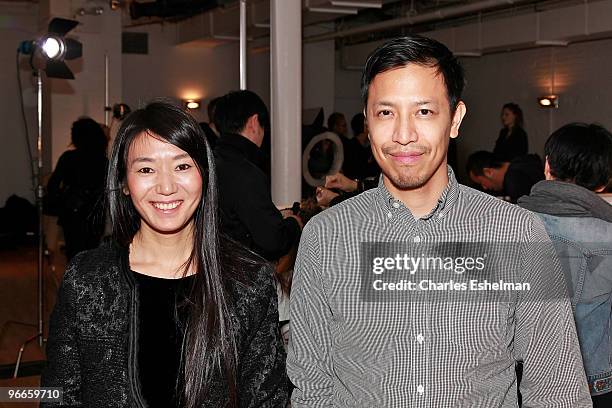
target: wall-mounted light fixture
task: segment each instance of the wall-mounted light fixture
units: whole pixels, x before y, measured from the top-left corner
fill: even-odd
[[[201,100],[191,99],[185,99],[187,100],[183,100],[184,107],[189,110],[196,110],[200,108],[201,106]]]
[[[547,96],[539,97],[538,99],[538,103],[540,107],[549,108],[558,108],[558,96],[556,95],[549,95]]]

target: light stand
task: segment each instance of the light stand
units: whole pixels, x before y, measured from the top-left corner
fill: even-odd
[[[44,325],[43,321],[44,305],[44,282],[43,259],[45,251],[45,246],[43,222],[43,208],[44,188],[42,184],[43,161],[42,118],[42,71],[39,69],[35,71],[37,91],[37,147],[36,196],[36,202],[38,218],[38,250],[37,273],[37,318],[38,322],[36,334],[25,341],[20,347],[13,374],[13,378],[17,378],[19,369],[24,351],[27,345],[33,341],[38,340],[38,344],[42,349],[44,338]]]
[[[22,344],[19,350],[12,378],[17,378],[19,369],[25,348],[30,343],[38,339],[38,346],[43,348],[44,338],[44,270],[43,260],[45,253],[45,245],[43,221],[43,208],[44,188],[42,180],[43,170],[43,148],[42,125],[43,108],[42,91],[42,73],[43,69],[34,67],[33,59],[35,54],[43,57],[46,61],[44,70],[49,77],[68,79],[74,79],[74,75],[63,61],[65,59],[74,59],[82,56],[82,45],[78,41],[70,39],[63,39],[64,35],[76,26],[79,22],[58,18],[54,18],[49,25],[49,33],[38,41],[25,41],[20,44],[19,52],[32,55],[31,64],[36,76],[37,100],[37,157],[36,188],[35,192],[38,218],[38,246],[37,269],[37,333]],[[57,49],[50,48],[51,52],[46,48],[50,43],[57,44]]]

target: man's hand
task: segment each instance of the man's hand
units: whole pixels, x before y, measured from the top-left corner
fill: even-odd
[[[322,207],[328,207],[330,202],[336,197],[340,195],[324,187],[317,187],[316,192],[316,196],[317,204]]]
[[[333,175],[326,176],[325,183],[325,188],[330,189],[339,189],[345,192],[352,192],[358,189],[358,185],[357,181],[349,179],[341,173],[337,173]]]

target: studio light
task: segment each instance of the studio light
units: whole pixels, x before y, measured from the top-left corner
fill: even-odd
[[[37,302],[38,309],[37,314],[38,321],[36,334],[25,341],[20,348],[12,377],[17,378],[23,353],[27,344],[37,340],[39,347],[43,347],[44,330],[43,307],[44,294],[43,261],[45,257],[44,229],[43,224],[43,203],[44,197],[43,174],[43,100],[42,71],[50,78],[74,79],[74,75],[64,61],[82,57],[82,43],[73,39],[65,38],[66,34],[78,25],[77,21],[60,18],[54,18],[49,22],[48,33],[36,40],[21,41],[17,49],[17,63],[19,63],[19,54],[30,56],[30,65],[36,78],[37,110],[37,121],[36,166],[37,170],[34,174],[35,184],[35,192],[38,216]],[[26,129],[26,138],[30,139]],[[27,123],[24,124],[27,130]]]
[[[190,99],[186,99],[188,100],[183,100],[183,103],[186,109],[191,110],[195,110],[199,109],[201,105],[201,101],[200,100]]]
[[[43,39],[41,43],[41,49],[45,56],[50,59],[56,59],[61,56],[61,55],[65,50],[65,45],[60,39],[50,36],[50,37]]]
[[[549,95],[547,96],[539,97],[538,99],[538,103],[540,107],[549,108],[558,108],[558,97],[555,95]]]
[[[44,68],[41,69],[46,73],[47,77],[65,79],[74,79],[74,75],[64,61],[78,58],[82,56],[82,45],[79,41],[69,38],[65,38],[66,34],[79,24],[77,21],[60,18],[53,18],[49,24],[48,29],[48,33],[37,40],[31,41],[23,41],[19,46],[18,51],[23,54],[32,55],[33,60],[37,58],[43,60]]]

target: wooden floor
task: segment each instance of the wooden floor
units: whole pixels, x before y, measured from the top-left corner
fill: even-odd
[[[37,387],[40,385],[40,381],[39,376],[34,376],[32,377],[22,377],[15,379],[0,380],[0,387]],[[0,402],[0,408],[12,408],[10,407],[18,408],[33,408],[38,407],[39,404],[34,402],[8,403],[4,403]]]
[[[22,386],[39,384],[39,376],[23,377],[16,380],[6,379],[7,366],[15,364],[19,349],[23,343],[37,333],[37,312],[38,308],[37,295],[37,270],[38,248],[34,243],[17,245],[11,248],[0,247],[0,367],[4,368],[2,377],[0,377],[0,386],[18,385]],[[55,297],[65,266],[65,257],[57,250],[53,250],[45,257],[44,268],[44,306],[43,321],[46,335],[49,315],[54,305]],[[44,350],[34,341],[26,346],[22,361],[27,362],[40,361],[45,359]],[[5,406],[0,403],[0,407]]]

